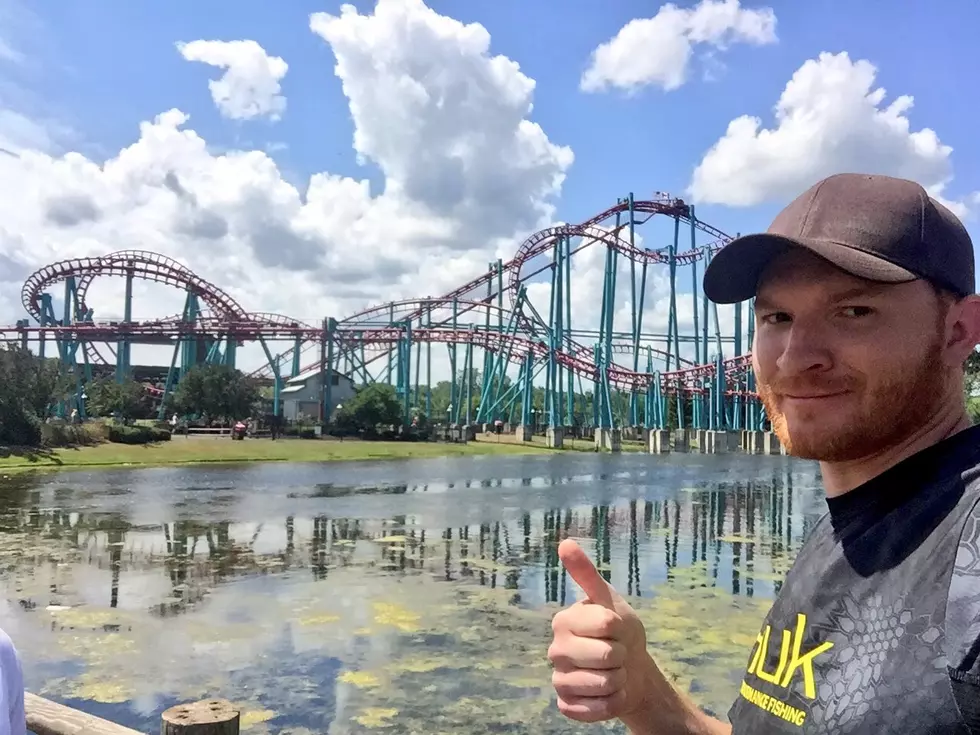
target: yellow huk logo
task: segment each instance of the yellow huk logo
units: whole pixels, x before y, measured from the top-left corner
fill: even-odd
[[[771,630],[771,626],[767,624],[757,638],[757,644],[747,670],[749,674],[753,674],[764,681],[787,689],[798,670],[803,676],[803,693],[809,699],[816,698],[816,689],[813,663],[818,656],[833,647],[833,642],[825,642],[805,652],[802,651],[806,624],[806,615],[798,613],[795,630],[783,629],[779,657],[775,672],[764,671],[764,665],[768,655]]]

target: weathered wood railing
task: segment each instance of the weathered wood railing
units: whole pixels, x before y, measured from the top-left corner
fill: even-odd
[[[27,692],[25,698],[28,731],[40,735],[145,735],[129,728],[54,702]],[[240,735],[240,713],[229,701],[213,699],[172,707],[162,713],[160,735]]]

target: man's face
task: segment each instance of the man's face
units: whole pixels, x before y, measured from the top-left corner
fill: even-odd
[[[875,284],[852,276],[808,252],[794,249],[779,257],[764,273],[757,294],[753,362],[759,393],[775,431],[791,455],[828,462],[839,462],[863,458],[901,442],[933,417],[947,396],[953,372],[944,360],[945,314],[941,301],[929,285],[921,281],[899,284]]]

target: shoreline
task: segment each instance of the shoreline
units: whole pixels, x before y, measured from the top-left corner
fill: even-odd
[[[148,445],[131,445],[106,443],[90,446],[62,448],[0,448],[0,476],[36,472],[55,472],[69,470],[141,469],[251,463],[375,461],[402,459],[427,459],[462,456],[511,455],[539,455],[556,451],[535,443],[521,444],[510,441],[473,441],[466,444],[319,439],[314,440],[283,438],[276,440],[261,438],[235,442],[226,437],[174,437],[171,441]]]

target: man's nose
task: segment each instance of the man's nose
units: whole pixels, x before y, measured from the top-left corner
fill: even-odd
[[[816,371],[823,371],[832,368],[832,355],[826,340],[826,336],[820,330],[797,323],[792,326],[783,347],[782,353],[777,361],[777,367],[784,376]]]

